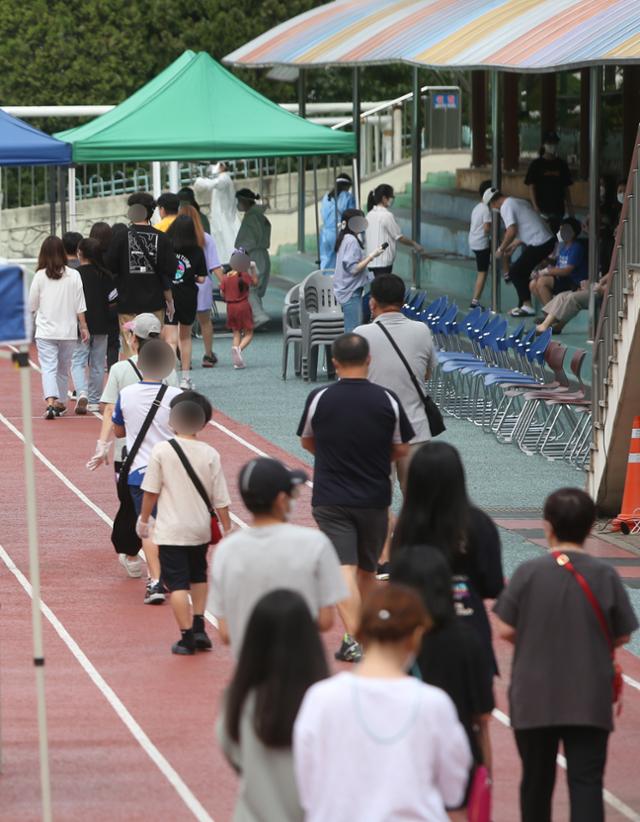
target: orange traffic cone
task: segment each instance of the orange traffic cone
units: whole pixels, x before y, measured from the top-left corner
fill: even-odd
[[[612,521],[613,530],[622,530],[627,532],[640,522],[640,416],[636,416],[633,421],[624,493],[621,513]]]

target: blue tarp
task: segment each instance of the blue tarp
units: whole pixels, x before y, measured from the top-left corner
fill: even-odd
[[[22,267],[10,264],[4,265],[0,263],[0,344],[17,344],[28,343],[31,338],[31,317],[28,307],[28,299],[25,275]]]
[[[0,166],[60,165],[69,165],[71,161],[71,146],[36,129],[24,122],[0,110]]]

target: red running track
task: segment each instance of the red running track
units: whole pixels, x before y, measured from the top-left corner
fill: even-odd
[[[125,578],[109,543],[109,518],[117,507],[110,466],[91,473],[83,466],[93,451],[99,428],[98,419],[69,416],[50,423],[34,417],[34,431],[43,600],[48,608],[44,615],[45,668],[54,818],[62,820],[142,820],[158,814],[176,820],[230,820],[237,779],[218,751],[213,732],[219,699],[233,669],[229,651],[217,641],[211,654],[179,659],[168,652],[176,632],[169,608],[142,606],[143,582]],[[28,566],[22,463],[21,418],[17,373],[4,361],[0,365],[0,447],[4,480],[0,488],[0,720],[3,769],[0,779],[0,821],[21,822],[40,818],[37,736],[29,596],[25,588]],[[609,820],[640,819],[640,791],[635,778],[634,758],[640,729],[640,691],[627,686],[624,718],[612,740],[607,780]],[[220,451],[231,488],[235,515],[247,519],[233,479],[254,448],[299,466],[300,462],[247,428],[217,413],[205,436]],[[496,822],[517,820],[518,762],[510,731],[498,720],[492,726],[495,760]],[[556,819],[568,819],[566,792],[560,783],[556,799]],[[625,652],[623,662],[626,674],[640,681],[640,662]],[[308,488],[299,506],[298,522],[311,525]],[[498,642],[497,650],[502,671],[510,670],[510,647]],[[35,413],[41,408],[38,374],[33,374],[32,391]],[[499,711],[507,712],[504,680],[496,686]],[[326,637],[329,651],[337,645],[338,629]]]

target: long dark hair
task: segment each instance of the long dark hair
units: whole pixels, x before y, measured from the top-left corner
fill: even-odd
[[[44,269],[48,278],[55,280],[60,279],[63,275],[67,259],[62,239],[56,236],[52,235],[43,240],[39,253],[37,266],[38,270]]]
[[[112,227],[107,222],[97,222],[92,225],[89,234],[89,238],[97,240],[99,244],[101,254],[104,255],[106,252],[112,239],[113,231]]]
[[[392,186],[388,184],[379,184],[374,190],[370,191],[367,200],[367,211],[371,211],[375,205],[379,205],[384,197],[390,198],[394,197],[394,190]]]
[[[96,269],[101,276],[111,279],[112,275],[103,264],[102,260],[103,258],[101,245],[98,239],[89,237],[81,240],[78,245],[78,250],[87,261],[91,265]]]
[[[451,562],[464,551],[467,535],[470,504],[467,494],[464,470],[458,451],[446,442],[424,444],[413,456],[409,468],[404,502],[394,532],[392,550],[405,546],[429,544],[439,548]]]
[[[198,246],[204,249],[205,243],[205,233],[202,224],[198,208],[191,203],[185,201],[180,204],[178,216],[186,216],[193,220],[195,234]]]
[[[166,232],[173,245],[174,251],[179,252],[199,247],[195,225],[193,219],[189,216],[183,214],[177,216],[171,224]]]
[[[329,675],[325,654],[316,624],[303,597],[296,592],[285,589],[277,589],[262,597],[255,606],[247,626],[237,667],[227,693],[226,712],[226,726],[229,737],[239,743],[241,714],[249,693],[255,693],[254,731],[265,746],[275,748],[287,748],[291,746],[293,725],[305,693],[311,685]]]
[[[435,628],[442,627],[456,618],[452,589],[452,576],[449,564],[439,549],[429,545],[414,545],[400,547],[394,553],[390,567],[390,581],[415,588],[421,597]]]
[[[343,212],[342,221],[346,225],[340,231],[337,237],[335,248],[336,253],[338,251],[345,236],[350,235],[356,237],[357,240],[361,248],[365,248],[359,237],[349,228],[348,223],[351,218],[355,216],[364,217],[364,213],[359,209],[347,209]]]

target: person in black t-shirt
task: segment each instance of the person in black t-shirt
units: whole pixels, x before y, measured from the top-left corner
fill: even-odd
[[[530,163],[525,179],[525,183],[529,188],[531,202],[537,212],[548,219],[551,230],[556,234],[562,219],[566,213],[573,217],[573,207],[571,199],[570,188],[573,182],[569,168],[565,160],[559,157],[557,152],[560,139],[556,131],[547,131],[543,138],[543,145],[540,151],[540,156]]]
[[[181,375],[180,387],[187,391],[193,388],[191,376],[192,341],[192,327],[196,317],[198,289],[196,283],[204,283],[207,276],[207,267],[203,249],[198,244],[196,231],[193,219],[186,215],[178,215],[166,232],[176,255],[177,266],[171,281],[175,310],[174,316],[165,318],[163,337],[174,349],[179,348],[180,353]]]
[[[339,379],[337,383],[317,389],[309,395],[297,432],[304,448],[315,455],[314,486],[312,499],[313,515],[319,527],[331,540],[338,554],[350,597],[337,605],[346,630],[341,648],[335,655],[338,660],[357,662],[363,652],[352,635],[358,624],[361,600],[375,582],[375,572],[388,530],[388,511],[391,501],[391,463],[408,454],[408,444],[415,434],[396,395],[391,391],[367,381],[370,358],[368,342],[359,334],[343,334],[333,343],[332,356]]]
[[[154,313],[163,323],[165,315],[173,317],[174,309],[171,281],[178,266],[169,239],[149,224],[156,203],[150,193],[136,192],[128,198],[128,216],[131,222],[126,232],[115,232],[104,259],[106,268],[114,274],[118,291],[118,313],[121,335],[122,353],[125,358],[133,356],[123,326],[140,313]]]
[[[466,731],[476,764],[483,764],[491,771],[491,748],[489,734],[489,720],[495,706],[492,687],[492,675],[482,643],[476,632],[464,620],[457,617],[452,594],[452,577],[448,563],[440,551],[432,546],[417,545],[398,549],[394,554],[390,569],[391,582],[412,586],[419,591],[433,623],[433,628],[423,636],[421,648],[416,660],[423,681],[444,690],[454,702],[461,722]]]

